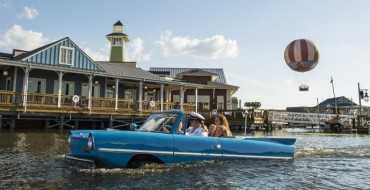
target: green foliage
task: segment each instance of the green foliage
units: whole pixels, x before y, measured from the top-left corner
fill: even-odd
[[[244,107],[257,109],[261,107],[261,103],[259,102],[245,102],[244,105]]]

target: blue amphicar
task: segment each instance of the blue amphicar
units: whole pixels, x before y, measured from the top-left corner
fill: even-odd
[[[66,160],[92,168],[98,167],[111,168],[121,168],[128,167],[135,168],[150,163],[172,163],[208,160],[259,159],[278,159],[289,160],[294,159],[295,147],[296,138],[260,137],[214,137],[192,136],[186,135],[185,127],[188,123],[189,117],[180,110],[171,110],[167,111],[154,113],[145,121],[141,127],[137,129],[135,125],[131,126],[132,131],[110,130],[75,130],[71,131],[68,139],[70,145],[71,153],[66,156]]]

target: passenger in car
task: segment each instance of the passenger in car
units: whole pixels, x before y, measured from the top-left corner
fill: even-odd
[[[219,137],[226,136],[232,136],[232,134],[230,130],[229,124],[225,116],[221,115],[217,115],[215,118],[215,121],[216,129],[213,136]]]
[[[179,125],[176,132],[178,134],[183,134],[184,133],[183,128],[182,120],[179,124]]]
[[[216,129],[216,125],[212,124],[211,124],[208,129],[208,136],[214,136],[215,134]]]
[[[201,115],[195,112],[191,112],[191,114],[189,117],[190,122],[190,126],[186,131],[186,135],[199,136],[208,136],[208,130],[204,123],[204,119],[206,119]]]

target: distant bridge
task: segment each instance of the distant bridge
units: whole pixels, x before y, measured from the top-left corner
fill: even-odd
[[[325,125],[325,123],[327,123],[331,121],[331,119],[337,116],[337,114],[308,113],[290,112],[282,112],[272,111],[270,112],[269,113],[269,120],[273,123],[281,122],[297,124],[311,124],[313,125],[318,124]],[[351,126],[352,124],[352,119],[357,118],[353,115],[339,115],[340,121],[346,126]]]

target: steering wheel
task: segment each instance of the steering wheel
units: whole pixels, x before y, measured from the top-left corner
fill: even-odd
[[[170,131],[172,127],[173,126],[167,125],[166,124],[163,128],[163,131],[169,133],[167,132],[171,132]]]

